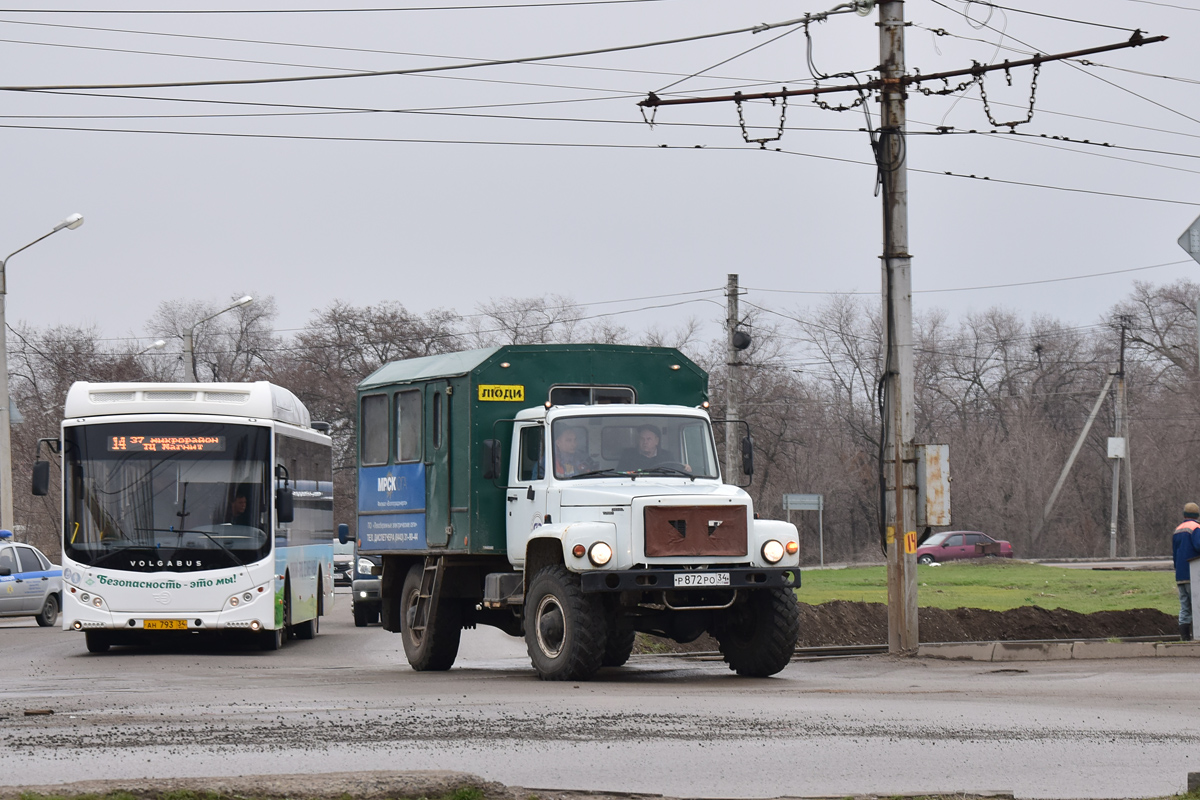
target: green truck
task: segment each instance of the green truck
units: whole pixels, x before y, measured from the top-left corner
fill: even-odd
[[[543,680],[579,680],[627,661],[638,631],[689,643],[707,631],[714,636],[729,667],[744,675],[767,676],[784,669],[798,640],[798,533],[789,522],[757,519],[746,491],[722,482],[708,409],[708,376],[674,348],[591,344],[504,346],[388,363],[358,384],[358,551],[381,556],[381,620],[384,628],[401,634],[408,662],[417,670],[448,670],[456,658],[462,629],[486,624],[525,638],[534,668]],[[753,474],[753,454],[748,434],[742,441],[743,472]]]

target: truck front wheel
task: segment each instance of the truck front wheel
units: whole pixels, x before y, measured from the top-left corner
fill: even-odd
[[[531,580],[525,602],[525,637],[532,664],[542,680],[586,680],[602,667],[606,649],[606,619],[600,599],[596,596],[583,594],[578,575],[572,574],[562,566],[543,567]]]
[[[752,677],[765,677],[780,672],[789,662],[799,638],[799,606],[794,594],[789,588],[752,590],[747,600],[721,613],[711,632],[717,640],[725,662],[740,675]]]
[[[436,613],[429,619],[423,630],[413,630],[424,570],[421,563],[412,566],[406,576],[402,589],[401,606],[403,617],[402,642],[408,662],[416,671],[442,671],[450,669],[456,658],[460,642],[462,627],[460,604],[453,598],[438,598]]]

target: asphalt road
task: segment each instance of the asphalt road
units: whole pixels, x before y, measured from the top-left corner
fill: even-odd
[[[0,785],[12,786],[107,778],[215,776],[411,769],[457,769],[515,786],[661,793],[678,797],[742,798],[1010,790],[1020,797],[1108,798],[1171,795],[1185,790],[1187,771],[1200,771],[1200,686],[1193,658],[1000,664],[872,657],[794,664],[772,680],[741,679],[717,663],[663,656],[640,657],[587,683],[542,684],[529,667],[522,643],[490,629],[465,632],[459,661],[450,672],[417,674],[406,666],[398,637],[376,627],[354,628],[345,597],[313,641],[291,642],[277,654],[198,644],[159,650],[116,648],[107,655],[87,655],[81,635],[36,627],[31,619],[0,622]],[[25,712],[51,708],[53,715],[25,716]]]

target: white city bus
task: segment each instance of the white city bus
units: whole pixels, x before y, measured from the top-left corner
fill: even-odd
[[[61,453],[63,476],[63,623],[66,630],[84,631],[89,652],[103,652],[113,645],[146,643],[182,633],[235,632],[255,636],[264,649],[277,650],[290,634],[306,640],[317,633],[320,616],[330,612],[333,594],[333,531],[331,439],[291,392],[266,382],[173,384],[76,382],[68,391],[60,440],[50,446]],[[34,469],[34,494],[47,493],[50,464],[42,461]]]

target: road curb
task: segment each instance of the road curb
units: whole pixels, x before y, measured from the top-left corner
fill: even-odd
[[[1096,641],[1022,642],[1000,642],[933,643],[921,644],[916,655],[920,657],[953,660],[996,662],[1111,659],[1168,657],[1173,658],[1200,658],[1200,642],[1118,642]]]

